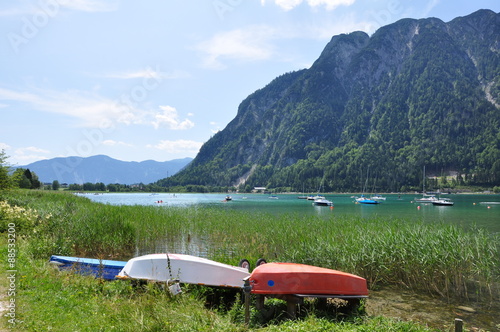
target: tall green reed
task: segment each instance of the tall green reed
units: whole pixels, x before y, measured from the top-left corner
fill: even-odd
[[[312,216],[303,216],[292,214],[279,216],[257,212],[242,212],[213,208],[192,207],[188,208],[177,208],[153,206],[116,206],[93,203],[87,199],[66,194],[20,191],[0,198],[19,205],[33,208],[41,215],[51,216],[36,228],[36,236],[29,235],[33,256],[41,257],[53,254],[67,254],[126,259],[140,253],[163,251],[199,255],[230,264],[237,264],[241,258],[246,258],[253,262],[262,257],[270,261],[284,261],[308,264],[346,271],[365,277],[371,289],[381,285],[396,285],[412,289],[425,291],[447,297],[457,296],[465,297],[479,293],[493,296],[498,293],[498,284],[500,280],[500,238],[477,228],[467,231],[459,227],[438,222],[428,223],[412,220],[374,218],[368,219],[334,215],[328,219]]]

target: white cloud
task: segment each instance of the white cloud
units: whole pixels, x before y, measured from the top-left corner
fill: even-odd
[[[10,8],[0,10],[0,17],[28,15],[34,15],[44,13],[52,17],[60,13],[61,8],[73,11],[94,12],[109,12],[118,10],[119,6],[119,0],[45,0],[42,1],[38,1],[33,4],[17,4]]]
[[[174,141],[170,140],[161,140],[158,144],[154,145],[148,145],[147,148],[153,148],[171,153],[197,153],[203,144],[202,142],[198,142],[190,140],[184,140],[179,140]]]
[[[25,152],[34,153],[49,153],[50,151],[43,149],[31,146],[30,147],[20,148],[16,150],[16,153],[27,153]]]
[[[133,89],[130,95],[123,96],[118,100],[114,100],[101,96],[95,91],[90,92],[77,90],[71,90],[64,92],[49,90],[43,90],[37,89],[33,92],[21,92],[0,88],[0,100],[6,100],[29,104],[31,108],[41,111],[65,115],[77,119],[78,123],[77,127],[98,128],[102,129],[113,128],[116,124],[135,125],[151,125],[156,129],[163,127],[173,130],[185,130],[194,127],[194,123],[188,119],[181,120],[178,113],[174,107],[170,106],[159,106],[160,112],[139,108],[139,103],[134,101],[134,94]],[[187,116],[194,116],[190,112]]]
[[[12,158],[19,162],[23,164],[28,164],[35,161],[46,159],[49,159],[46,155],[50,153],[48,150],[32,146],[29,147],[17,148],[12,156]]]
[[[327,10],[333,10],[338,7],[341,6],[350,6],[354,4],[356,0],[307,0],[308,4],[313,7],[317,7],[323,5],[325,6]]]
[[[302,26],[300,30],[311,36],[313,36],[319,40],[330,40],[334,35],[338,35],[344,33],[349,33],[353,31],[357,31],[374,32],[373,21],[369,21],[358,18],[353,12],[345,15],[338,19],[333,21],[331,20],[321,20],[310,24],[306,26]]]
[[[265,60],[271,57],[274,53],[272,45],[267,42],[275,36],[275,29],[266,25],[250,26],[244,29],[240,29],[219,33],[214,36],[209,40],[201,43],[196,48],[206,54],[206,56],[203,62],[204,67],[215,69],[223,69],[226,67],[222,64],[221,59],[228,59],[244,61],[250,61]]]
[[[318,7],[324,5],[327,10],[333,10],[340,6],[349,6],[354,4],[356,0],[306,0],[307,4],[312,7]],[[303,0],[274,0],[275,4],[279,6],[283,9],[287,11],[291,10],[298,6],[304,2]],[[261,0],[261,4],[263,5],[265,4],[265,0]]]
[[[103,76],[108,78],[125,79],[136,79],[140,78],[145,79],[153,79],[159,82],[163,79],[178,79],[190,77],[190,74],[184,71],[179,70],[175,70],[171,72],[161,72],[157,67],[156,70],[149,67],[144,69],[133,71],[127,71],[116,73],[110,73]]]
[[[69,9],[77,11],[92,12],[105,12],[114,11],[118,9],[119,5],[119,1],[115,0],[100,1],[98,0],[59,0],[57,1],[60,5]]]
[[[283,8],[285,10],[290,10],[301,4],[304,1],[300,0],[275,0],[275,3],[279,6]]]
[[[0,150],[7,150],[11,148],[8,144],[0,142]]]
[[[90,92],[75,90],[69,90],[64,92],[49,90],[34,89],[34,92],[19,92],[0,88],[0,100],[8,100],[30,104],[32,108],[43,111],[65,115],[79,119],[79,126],[84,127],[104,128],[112,126],[116,123],[131,124],[138,124],[143,122],[143,118],[147,116],[147,112],[140,109],[130,99],[131,95],[127,100],[114,100],[103,97],[94,92]]]
[[[133,145],[122,141],[109,140],[105,140],[101,142],[103,143],[102,144],[106,146],[118,146],[133,147]]]
[[[194,126],[194,123],[188,119],[180,120],[177,111],[174,107],[168,106],[160,106],[161,111],[163,112],[155,114],[154,119],[152,123],[155,129],[157,129],[162,126],[165,126],[170,129],[175,130],[183,130],[191,128]]]
[[[32,11],[25,10],[27,9],[15,8],[8,8],[10,9],[6,9],[0,10],[0,17],[17,16],[19,16],[24,14],[28,14]]]
[[[420,16],[425,17],[427,17],[432,10],[438,5],[439,5],[440,1],[441,0],[430,0],[426,5],[424,8],[423,14]]]
[[[196,49],[204,53],[203,66],[210,69],[225,69],[229,60],[234,60],[243,62],[272,60],[289,61],[291,54],[283,53],[276,44],[288,39],[309,39],[328,40],[333,36],[342,33],[346,33],[358,30],[365,31],[370,31],[371,27],[371,23],[360,19],[355,13],[351,13],[333,21],[330,17],[320,17],[316,20],[308,22],[292,22],[278,26],[260,25],[255,25],[239,29],[218,33],[208,40],[199,44]]]
[[[8,100],[28,104],[34,109],[41,111],[65,115],[78,119],[78,127],[103,128],[108,128],[112,127],[116,124],[151,124],[151,118],[155,118],[155,122],[157,122],[154,112],[141,109],[138,102],[134,101],[134,89],[129,95],[125,94],[117,100],[106,98],[101,96],[94,91],[90,92],[77,90],[69,90],[64,92],[51,90],[33,89],[33,92],[21,92],[0,88],[0,100]],[[181,127],[188,124],[182,123]]]

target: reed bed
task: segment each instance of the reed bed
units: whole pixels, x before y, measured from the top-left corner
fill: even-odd
[[[163,251],[199,255],[230,264],[237,264],[242,257],[254,262],[260,257],[270,261],[283,261],[301,263],[341,270],[365,277],[371,289],[384,285],[396,285],[418,291],[424,291],[447,297],[466,297],[478,295],[497,296],[500,277],[500,239],[480,229],[467,230],[440,222],[430,223],[395,219],[343,217],[332,216],[328,219],[311,216],[289,215],[278,216],[260,213],[239,212],[217,208],[176,208],[152,206],[116,206],[93,203],[84,198],[66,194],[21,191],[0,194],[0,201],[36,211],[39,219],[24,230],[22,236],[29,238],[29,253],[36,258],[47,258],[52,254],[60,254],[115,259],[127,259],[135,255]],[[2,223],[10,220],[4,215]]]

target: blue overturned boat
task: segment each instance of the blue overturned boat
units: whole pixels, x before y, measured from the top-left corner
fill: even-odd
[[[105,260],[86,258],[62,256],[52,255],[49,261],[50,263],[56,265],[61,270],[68,270],[76,272],[83,275],[95,276],[97,278],[101,278],[107,280],[114,280],[115,278],[124,267],[127,262],[123,261]]]

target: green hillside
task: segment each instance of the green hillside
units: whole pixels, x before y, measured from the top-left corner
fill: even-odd
[[[263,88],[250,95],[240,104],[237,115],[226,127],[204,144],[197,156],[187,168],[168,180],[169,185],[235,186],[245,188],[260,186],[299,191],[339,191],[362,190],[367,182],[371,191],[396,191],[421,188],[423,166],[431,176],[453,176],[454,185],[500,186],[500,14],[487,10],[482,10],[447,23],[435,18],[418,20],[405,19],[381,28],[371,36],[361,32],[334,36],[311,68],[282,75]],[[166,185],[167,180],[161,180],[157,184]]]

